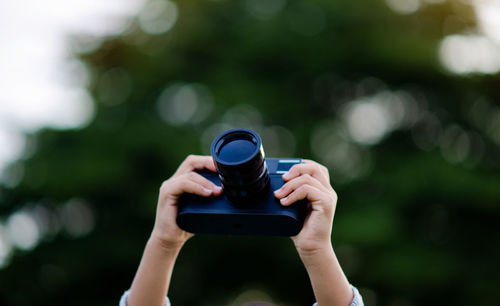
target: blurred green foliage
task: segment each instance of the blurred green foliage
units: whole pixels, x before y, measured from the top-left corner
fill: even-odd
[[[89,125],[72,131],[44,130],[29,136],[36,152],[15,164],[24,167],[24,177],[16,187],[1,187],[0,213],[5,216],[20,208],[40,205],[54,211],[73,198],[86,202],[95,214],[95,226],[89,234],[77,238],[63,231],[47,236],[33,251],[16,251],[7,267],[0,271],[0,305],[116,305],[122,292],[129,287],[153,223],[158,187],[189,153],[206,154],[212,137],[225,127],[249,127],[263,133],[272,129],[274,138],[264,138],[264,147],[273,153],[314,159],[328,164],[339,199],[332,238],[337,254],[350,281],[361,289],[366,305],[495,305],[498,285],[500,178],[498,131],[484,126],[492,109],[500,108],[500,75],[456,76],[440,68],[437,50],[441,38],[475,26],[473,9],[459,0],[429,5],[410,15],[396,15],[381,1],[287,1],[277,12],[261,15],[249,1],[176,1],[179,13],[175,26],[166,33],[154,35],[143,32],[137,19],[123,35],[107,38],[96,51],[79,55],[89,69],[91,79],[88,88],[95,100],[95,117]],[[175,305],[227,305],[246,289],[262,290],[282,305],[311,305],[314,300],[307,276],[289,238],[205,236],[199,235],[187,243],[177,263],[169,296]],[[346,106],[358,99],[375,95],[379,92],[404,93],[418,108],[412,113],[407,110],[408,122],[390,131],[373,144],[357,143],[344,134],[343,144],[353,149],[355,175],[335,169],[336,159],[317,152],[335,152],[341,146],[327,137],[341,129]],[[324,151],[316,151],[314,137],[324,138],[327,146]],[[449,16],[460,16],[452,29],[443,26]],[[171,102],[183,87],[187,98],[176,104]],[[465,152],[455,134],[469,135]],[[188,101],[193,92],[197,101]],[[269,140],[278,137],[278,146]]]

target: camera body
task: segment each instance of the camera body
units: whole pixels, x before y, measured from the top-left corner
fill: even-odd
[[[203,197],[192,194],[184,194],[179,201],[178,206],[177,225],[188,232],[197,233],[243,235],[290,236],[297,235],[302,228],[307,211],[307,200],[298,201],[289,206],[282,206],[279,201],[274,195],[274,191],[282,187],[284,183],[282,177],[293,165],[302,163],[302,159],[292,158],[265,158],[260,138],[255,132],[245,129],[234,129],[219,135],[212,144],[212,154],[217,169],[217,173],[206,170],[196,171],[201,175],[217,185],[222,186],[224,191],[222,195],[218,196]]]
[[[273,192],[285,184],[281,176],[295,164],[301,163],[301,159],[267,158],[266,161],[268,168],[270,181],[268,189],[261,198],[255,199],[255,203],[248,203],[240,204],[232,202],[224,193],[220,196],[203,197],[190,194],[184,194],[179,202],[179,209],[177,219],[178,226],[189,232],[196,233],[250,235],[289,236],[293,236],[300,233],[306,213],[307,203],[303,201],[296,202],[290,206],[285,207],[280,204],[279,200],[275,198]],[[205,170],[197,172],[220,187],[222,183],[217,173]]]

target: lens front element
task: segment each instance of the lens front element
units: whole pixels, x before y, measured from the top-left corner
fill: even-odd
[[[213,142],[211,148],[211,153],[213,158],[226,195],[232,202],[239,203],[247,203],[254,200],[267,190],[269,183],[269,178],[263,149],[261,140],[258,134],[251,130],[247,129],[233,129],[220,134]]]

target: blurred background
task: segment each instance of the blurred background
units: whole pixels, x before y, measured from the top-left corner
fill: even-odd
[[[215,0],[77,0],[1,1],[0,7],[0,305],[117,305],[121,295],[130,285],[154,221],[157,190],[188,154],[208,154],[213,137],[232,127],[251,127],[261,135],[267,156],[311,158],[327,165],[339,197],[332,238],[337,255],[350,281],[359,288],[367,305],[498,305],[500,242],[500,2],[495,0]],[[289,238],[198,235],[186,244],[177,262],[169,295],[174,305],[239,305],[252,299],[284,305],[312,305],[314,299],[307,275]]]

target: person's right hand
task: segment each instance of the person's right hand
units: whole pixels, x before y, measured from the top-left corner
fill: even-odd
[[[222,188],[218,186],[194,171],[195,170],[207,169],[215,173],[216,169],[212,157],[206,156],[189,155],[182,163],[172,177],[162,183],[159,194],[155,224],[152,234],[152,238],[156,239],[164,246],[169,248],[173,247],[180,248],[190,238],[195,234],[187,232],[178,227],[176,220],[178,209],[177,204],[179,199],[183,193],[189,193],[201,196],[217,196],[222,194]]]

